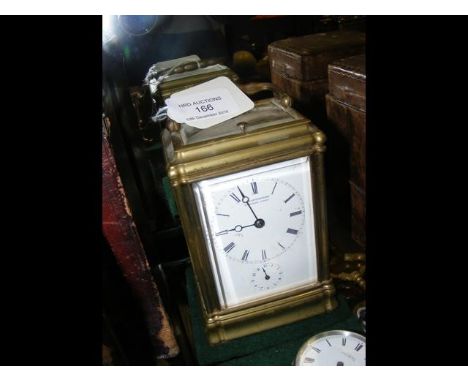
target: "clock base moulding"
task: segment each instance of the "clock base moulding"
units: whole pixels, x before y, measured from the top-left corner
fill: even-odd
[[[306,319],[321,314],[329,312],[336,308],[337,304],[335,297],[335,289],[331,280],[315,285],[314,289],[298,295],[291,296],[269,303],[229,314],[214,314],[207,316],[205,312],[206,332],[209,344],[215,344],[222,343],[237,338],[243,337],[258,332],[264,331]]]
[[[307,339],[316,334],[326,330],[341,329],[359,332],[362,328],[357,318],[350,309],[344,297],[338,294],[336,296],[338,306],[330,312],[321,314],[293,323],[214,345],[209,344],[204,320],[192,269],[187,268],[185,273],[187,300],[188,305],[184,311],[186,316],[184,322],[185,329],[190,333],[192,348],[198,364],[203,365],[252,365],[287,366],[291,364],[298,350]]]

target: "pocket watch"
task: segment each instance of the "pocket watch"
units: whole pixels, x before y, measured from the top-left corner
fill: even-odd
[[[290,99],[278,97],[256,102],[252,110],[217,125],[202,130],[169,120],[162,137],[168,172],[191,259],[203,313],[208,342],[215,344],[290,323],[332,310],[336,307],[333,284],[329,276],[324,176],[323,171],[324,134],[290,106]]]
[[[295,366],[365,366],[366,362],[366,341],[365,337],[357,333],[341,330],[333,330],[320,333],[312,337],[304,343],[296,355]]]

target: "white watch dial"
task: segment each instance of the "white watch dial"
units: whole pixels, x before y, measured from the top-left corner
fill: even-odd
[[[193,187],[215,278],[218,294],[223,307],[229,307],[315,282],[317,278],[315,239],[309,158],[304,157],[195,183]],[[281,280],[261,277],[264,272],[272,271],[276,278],[275,270],[281,273]],[[252,283],[252,277],[258,281]]]
[[[366,362],[366,340],[364,336],[356,333],[339,330],[334,331],[324,332],[311,338],[302,346],[297,355],[295,364],[299,366],[365,366]]]

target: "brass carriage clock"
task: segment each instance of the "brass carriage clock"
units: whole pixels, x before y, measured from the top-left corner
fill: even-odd
[[[238,75],[229,68],[213,60],[203,60],[195,55],[174,60],[159,62],[152,66],[146,76],[145,81],[148,85],[152,94],[159,104],[163,104],[165,99],[169,97],[174,93],[215,78],[221,76],[226,76],[236,84],[239,80]]]
[[[169,176],[190,254],[202,308],[209,344],[215,344],[290,323],[332,310],[336,307],[335,292],[329,273],[323,154],[325,150],[325,136],[318,128],[292,108],[290,98],[284,95],[256,102],[252,110],[207,129],[199,129],[170,120],[162,136]]]

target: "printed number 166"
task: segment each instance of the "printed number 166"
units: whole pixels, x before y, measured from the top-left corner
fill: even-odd
[[[196,107],[196,110],[199,112],[206,112],[210,110],[214,110],[213,106],[211,104],[207,104],[205,107],[205,105],[198,107]]]

